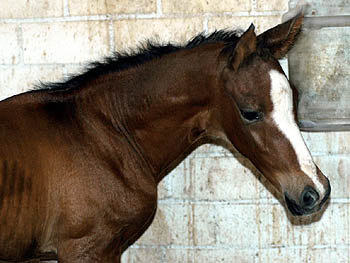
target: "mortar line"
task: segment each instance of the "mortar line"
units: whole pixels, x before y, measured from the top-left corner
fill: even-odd
[[[162,0],[157,0],[156,5],[157,3],[157,8],[156,13],[160,18],[163,14],[162,9],[163,8],[162,5]]]
[[[257,7],[257,3],[255,2],[258,0],[251,0],[251,4],[252,10],[251,10],[253,13],[256,12]]]
[[[196,159],[209,158],[215,157],[220,158],[233,158],[244,159],[246,158],[239,153],[232,153],[227,150],[226,150],[222,152],[193,152],[190,158]],[[346,157],[350,157],[350,153],[338,153],[318,152],[313,152],[311,151],[312,158],[313,157],[329,157],[333,158]]]
[[[115,51],[115,36],[114,23],[112,19],[111,19],[108,24],[109,38],[109,50],[110,48],[109,52],[111,53]]]
[[[266,245],[260,248],[253,246],[244,246],[246,247],[238,246],[232,246],[231,244],[225,245],[221,244],[215,245],[192,245],[170,244],[163,244],[158,245],[150,244],[135,244],[130,247],[135,248],[148,249],[146,248],[157,249],[162,248],[169,249],[173,249],[199,250],[197,249],[204,250],[227,250],[231,251],[244,250],[248,250],[257,251],[261,250],[280,249],[296,249],[298,250],[303,249],[307,249],[311,250],[316,249],[348,249],[349,244],[345,244],[339,245],[340,244],[317,245],[317,244],[312,246],[306,245],[293,245],[289,246],[283,245],[270,245],[266,244]]]
[[[64,17],[66,17],[70,16],[69,4],[68,1],[70,0],[63,0],[63,5]]]
[[[234,17],[237,16],[243,17],[262,16],[276,16],[284,14],[280,11],[254,12],[231,12],[213,13],[209,12],[205,13],[183,14],[168,14],[166,15],[157,13],[141,14],[123,14],[101,15],[93,15],[69,16],[69,6],[64,11],[65,16],[61,17],[55,17],[33,18],[8,18],[0,19],[0,23],[34,23],[65,22],[69,22],[102,21],[114,20],[135,19],[143,19],[166,18],[173,19],[177,18],[181,19],[188,18],[203,17],[207,16],[208,17],[214,16],[219,17],[230,16]]]
[[[19,53],[19,60],[17,64],[13,65],[13,67],[22,66],[24,65],[24,47],[23,32],[22,25],[20,24],[18,24],[16,29],[17,31],[17,37],[18,45],[20,46]]]
[[[169,198],[165,199],[159,199],[158,202],[160,204],[166,204],[181,205],[185,204],[190,205],[229,205],[227,206],[236,205],[281,205],[279,201],[276,199],[260,198],[262,199],[253,199],[231,200],[214,200],[192,199],[186,199],[172,198]],[[350,204],[350,197],[348,198],[333,198],[330,200],[330,204]]]

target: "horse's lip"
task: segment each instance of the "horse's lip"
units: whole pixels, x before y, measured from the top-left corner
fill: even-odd
[[[293,216],[298,216],[307,215],[313,213],[315,210],[315,208],[310,209],[306,208],[303,208],[298,205],[293,199],[292,200],[286,192],[285,195],[285,199],[287,206],[289,210]]]

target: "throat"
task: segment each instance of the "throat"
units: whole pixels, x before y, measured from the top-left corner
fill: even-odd
[[[150,161],[151,165],[155,168],[157,180],[159,181],[183,160],[196,148],[200,145],[206,142],[206,131],[205,127],[201,126],[203,119],[201,112],[194,114],[190,111],[183,109],[172,112],[170,112],[162,118],[149,123],[140,129],[135,130],[135,139],[140,146],[146,157]]]

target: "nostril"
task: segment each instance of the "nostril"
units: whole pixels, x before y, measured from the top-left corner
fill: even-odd
[[[300,203],[302,207],[311,209],[312,208],[314,207],[319,199],[319,195],[313,187],[307,186],[302,193],[300,199]]]
[[[303,197],[303,204],[306,206],[310,206],[315,203],[316,199],[314,194],[311,192],[306,192]]]

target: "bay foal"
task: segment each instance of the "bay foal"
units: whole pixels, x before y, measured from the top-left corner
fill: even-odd
[[[295,215],[309,214],[319,210],[329,196],[330,188],[328,181],[314,163],[304,143],[296,123],[296,90],[290,85],[277,60],[284,56],[294,43],[302,25],[302,17],[300,15],[256,37],[253,25],[241,36],[229,31],[219,31],[207,36],[199,35],[185,45],[150,45],[134,54],[118,54],[100,63],[93,64],[84,74],[78,75],[63,83],[53,83],[36,90],[5,99],[0,105],[0,260],[21,261],[52,254],[61,263],[120,262],[121,253],[138,239],[151,223],[156,211],[157,201],[157,183],[199,145],[218,140],[233,145],[257,167],[285,199],[288,209]]]

